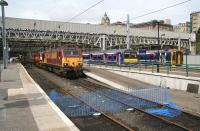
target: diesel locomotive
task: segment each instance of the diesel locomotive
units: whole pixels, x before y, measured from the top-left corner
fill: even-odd
[[[66,45],[59,48],[50,50],[43,51],[38,53],[33,56],[33,59],[36,65],[40,67],[44,68],[50,71],[54,72],[63,76],[70,77],[77,77],[81,76],[83,72],[82,68],[83,64],[83,60],[82,51],[79,47],[72,45]]]

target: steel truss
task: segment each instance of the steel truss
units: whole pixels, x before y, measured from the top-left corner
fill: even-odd
[[[7,37],[10,48],[11,47],[19,48],[24,47],[48,47],[53,45],[55,46],[64,44],[69,42],[76,43],[80,45],[86,46],[88,45],[102,48],[103,49],[109,48],[126,44],[126,36],[124,35],[118,35],[112,34],[114,35],[100,34],[79,33],[73,32],[75,33],[69,32],[48,31],[28,30],[8,29],[7,30]],[[167,45],[168,46],[179,46],[183,48],[186,48],[190,46],[190,40],[186,39],[170,38],[161,38],[160,40],[160,44],[158,44],[158,40],[157,37],[152,37],[136,36],[130,35],[130,45],[133,46],[149,45],[150,46],[158,45],[163,46]],[[2,33],[3,32],[0,32],[1,33],[0,37],[1,39]]]

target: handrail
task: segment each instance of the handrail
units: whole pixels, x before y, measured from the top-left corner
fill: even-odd
[[[173,74],[183,75],[187,77],[190,76],[194,75],[192,76],[200,77],[200,65],[196,64],[184,64],[178,65],[164,64],[156,62],[137,62],[129,64],[120,64],[122,65],[116,64],[114,61],[112,64],[112,62],[108,64],[109,63],[103,63],[103,61],[98,61],[98,63],[95,62],[95,61],[89,60],[91,61],[87,61],[87,64],[93,64],[100,65],[104,65],[109,67],[110,65],[113,69],[113,67],[125,68],[127,67],[128,70],[133,69],[131,70],[148,71],[154,73],[156,72],[157,66],[159,64],[160,73]]]

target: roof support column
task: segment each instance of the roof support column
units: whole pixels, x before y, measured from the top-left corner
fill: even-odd
[[[127,49],[130,49],[130,40],[129,35],[130,31],[129,27],[130,23],[129,25],[130,20],[129,19],[129,15],[127,15],[127,35],[126,39]]]

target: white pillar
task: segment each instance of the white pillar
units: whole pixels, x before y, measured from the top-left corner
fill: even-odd
[[[103,46],[102,50],[104,51],[106,48],[106,41],[105,40],[106,36],[104,34],[102,38],[103,39],[103,43],[102,41]]]
[[[127,15],[127,38],[126,39],[127,49],[130,49],[130,40],[129,35],[130,31],[129,27],[130,23],[129,25],[130,20],[129,19],[129,15]]]
[[[189,38],[189,51],[191,54],[191,38]]]
[[[180,42],[181,40],[179,36],[178,39],[178,50],[182,49],[181,48]]]

